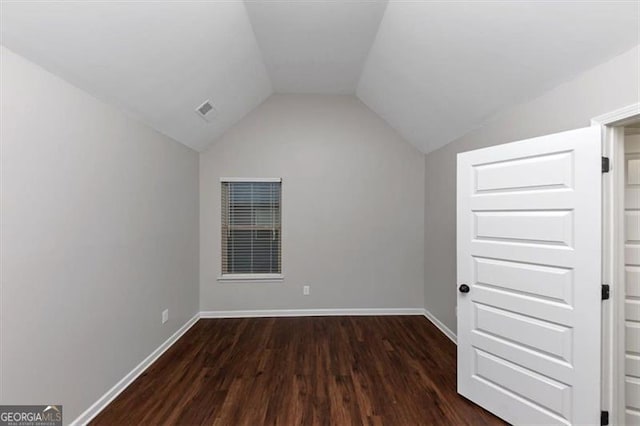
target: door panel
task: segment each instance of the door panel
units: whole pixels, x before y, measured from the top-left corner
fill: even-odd
[[[473,332],[483,332],[540,352],[567,362],[571,362],[572,336],[572,328],[546,321],[542,321],[532,316],[519,314],[506,310],[480,304],[479,302],[475,302],[475,322]]]
[[[567,306],[571,306],[573,291],[573,281],[571,269],[546,266],[474,257],[476,284],[492,287],[513,293],[517,295],[542,297]]]
[[[626,361],[625,366],[626,371],[628,375],[638,377],[640,378],[640,356],[634,356],[627,353],[625,361]]]
[[[625,276],[626,296],[631,297],[640,298],[640,266],[626,266],[625,271]]]
[[[552,377],[563,383],[570,383],[573,379],[573,370],[571,364],[553,356],[548,356],[541,352],[521,344],[507,340],[497,336],[475,330],[471,337],[471,346],[476,349],[479,349],[497,356],[504,359],[510,359],[513,363],[523,366],[529,366],[536,365],[535,370],[539,373],[545,376]]]
[[[635,322],[631,321],[627,321],[625,325],[625,332],[626,346],[627,354],[631,355],[635,355],[640,354],[640,323]]]
[[[510,240],[514,242],[562,245],[570,247],[572,242],[572,228],[573,220],[571,211],[484,211],[474,212],[475,224],[475,238],[479,240],[488,240],[499,241]]]
[[[625,388],[626,404],[629,411],[633,410],[637,412],[640,408],[640,379],[629,376],[627,376],[625,384]],[[634,414],[638,414],[631,412]]]
[[[495,384],[527,399],[535,401],[550,411],[567,418],[571,410],[571,396],[572,390],[570,386],[520,366],[516,364],[483,351],[475,349],[476,359],[476,373],[479,377]]]
[[[474,170],[476,174],[476,192],[520,191],[541,190],[564,188],[570,188],[572,183],[571,166],[573,160],[572,151],[567,152],[541,155],[527,158],[495,162],[477,166]]]
[[[519,314],[536,318],[544,317],[549,321],[557,324],[572,325],[573,318],[573,314],[571,306],[566,304],[550,303],[537,303],[538,299],[534,296],[530,295],[521,295],[497,290],[476,282],[475,288],[474,301],[479,305],[487,305],[505,311],[507,315],[514,311]]]
[[[466,283],[471,288],[468,293],[458,293],[458,392],[513,424],[596,424],[600,419],[601,199],[601,149],[599,128],[587,128],[459,154],[458,159],[458,284]]]

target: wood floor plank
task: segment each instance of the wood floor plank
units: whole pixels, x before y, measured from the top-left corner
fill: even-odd
[[[339,317],[201,319],[178,341],[92,421],[91,425],[251,425],[504,425],[501,420],[456,394],[456,347],[423,316],[398,316],[364,317]]]

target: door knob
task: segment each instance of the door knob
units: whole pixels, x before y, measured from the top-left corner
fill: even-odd
[[[468,293],[470,291],[470,287],[466,284],[461,284],[459,287],[459,291],[462,293]]]

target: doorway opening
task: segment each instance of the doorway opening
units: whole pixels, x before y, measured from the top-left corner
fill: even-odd
[[[603,361],[602,372],[602,406],[610,412],[610,424],[640,425],[640,103],[594,119],[592,124],[601,126],[603,138],[603,155],[609,158],[611,170],[603,175],[603,283],[611,286],[610,300],[603,305],[602,357]]]

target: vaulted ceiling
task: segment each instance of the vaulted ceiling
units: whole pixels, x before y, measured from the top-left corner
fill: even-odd
[[[364,64],[381,21],[386,7],[386,1],[356,2],[304,2],[253,2],[247,1],[246,5],[253,28],[275,91],[287,93],[324,93],[351,94],[355,92]]]
[[[626,1],[579,2],[515,1],[511,2],[353,1],[235,1],[215,2],[167,2],[163,1],[99,2],[1,2],[1,41],[4,45],[103,100],[121,108],[161,132],[201,152],[272,93],[328,93],[355,94],[423,153],[432,151],[476,127],[498,111],[535,96],[640,43],[639,3]],[[215,119],[206,123],[193,110],[208,99],[215,107]]]

